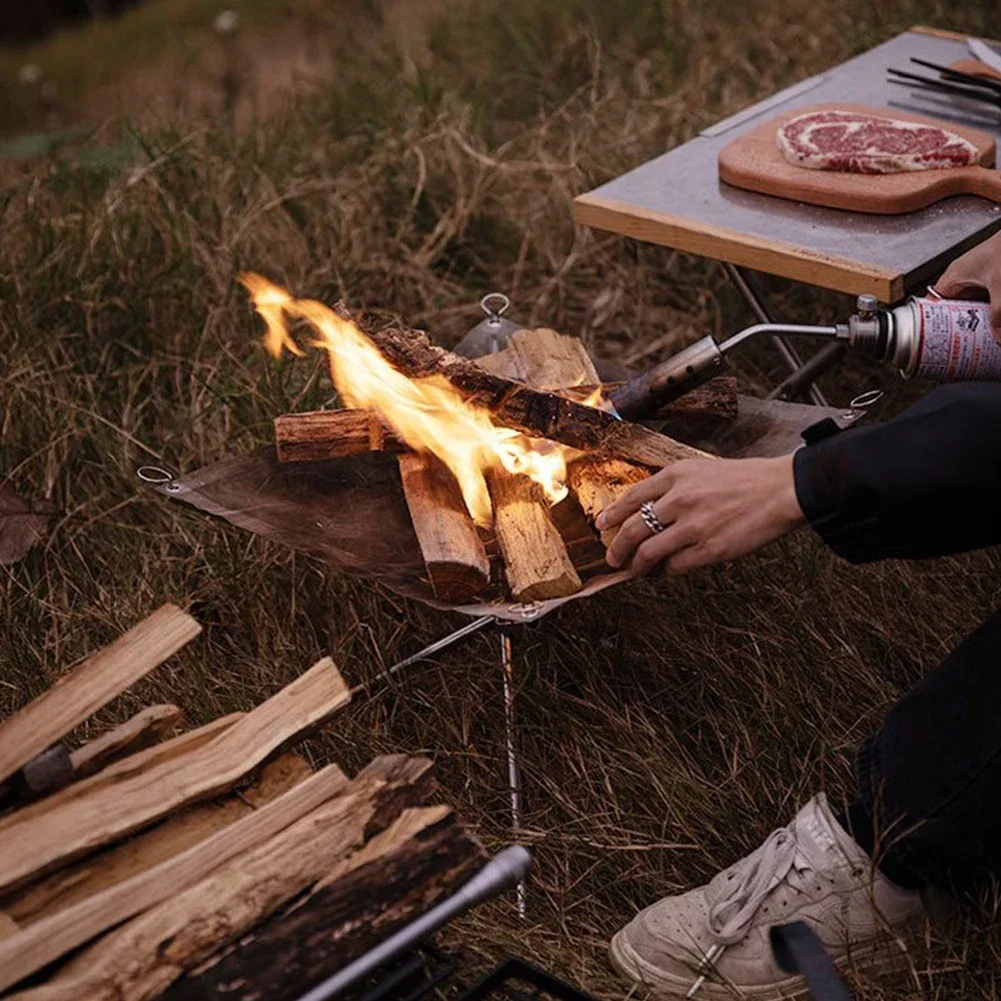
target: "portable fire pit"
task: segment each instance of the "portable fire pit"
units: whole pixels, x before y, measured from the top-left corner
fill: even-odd
[[[306,318],[330,353],[332,376],[349,408],[279,416],[275,421],[275,446],[228,458],[179,477],[152,466],[138,472],[164,494],[432,606],[473,616],[472,621],[381,673],[371,685],[493,623],[501,624],[500,658],[503,680],[512,827],[520,829],[520,784],[515,735],[510,624],[533,622],[566,602],[589,596],[631,577],[630,571],[611,572],[604,558],[610,535],[593,529],[595,516],[634,484],[678,459],[711,455],[776,455],[794,448],[804,427],[826,416],[846,426],[862,415],[797,404],[737,397],[734,379],[720,377],[678,398],[656,416],[692,444],[620,418],[610,407],[619,386],[603,383],[581,341],[547,329],[508,329],[496,352],[474,360],[437,348],[424,333],[392,327],[363,333],[344,309],[296,299],[262,280],[251,288],[268,328],[268,347],[300,351],[286,324],[286,317]],[[430,418],[448,414],[444,430]],[[636,393],[628,386],[632,411],[637,409]]]

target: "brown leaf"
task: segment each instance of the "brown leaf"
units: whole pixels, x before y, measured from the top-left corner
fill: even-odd
[[[34,545],[46,537],[55,507],[48,501],[26,502],[0,483],[0,566],[10,565],[23,559]]]

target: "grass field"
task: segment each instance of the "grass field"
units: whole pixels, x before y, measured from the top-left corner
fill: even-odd
[[[274,365],[261,351],[237,273],[251,267],[312,295],[395,312],[449,344],[477,320],[476,300],[492,288],[510,292],[517,317],[582,336],[596,355],[648,365],[702,331],[730,331],[747,319],[712,265],[683,255],[573,229],[570,197],[692,135],[712,121],[919,22],[997,35],[996,1],[681,0],[406,3],[252,4],[230,55],[207,31],[215,8],[197,1],[151,0],[147,8],[100,30],[88,64],[70,35],[0,59],[8,135],[43,126],[54,108],[62,128],[89,121],[98,131],[47,156],[6,161],[0,175],[0,479],[24,495],[51,498],[61,511],[47,544],[1,574],[0,716],[46,688],[63,669],[168,600],[190,606],[206,628],[203,638],[103,715],[111,721],[150,699],[179,701],[195,721],[256,703],[327,652],[356,683],[460,624],[454,618],[402,600],[151,494],[135,480],[136,465],[154,459],[188,470],[268,440],[273,415],[330,398],[314,360]],[[926,564],[848,568],[806,533],[733,566],[635,583],[513,633],[526,814],[521,834],[538,861],[525,923],[505,900],[465,922],[460,939],[483,959],[514,950],[611,999],[627,993],[604,967],[604,942],[641,904],[702,881],[751,848],[820,788],[839,801],[850,791],[853,752],[891,703],[1000,601],[1001,563],[994,551]],[[501,675],[495,634],[476,637],[353,705],[311,749],[354,768],[380,750],[430,753],[447,795],[491,848],[508,841]],[[960,932],[929,935],[930,951],[902,982],[859,982],[859,998],[998,998],[1001,926],[988,893]],[[830,321],[843,299],[769,282],[785,315]],[[60,83],[54,105],[34,106],[11,81],[28,58]],[[742,361],[742,387],[760,393],[779,372],[765,353]],[[872,370],[852,367],[826,384],[834,400],[873,384]],[[309,35],[308,72],[288,68]],[[276,74],[284,82],[280,102],[265,99]],[[677,339],[651,352],[646,346],[673,329]]]

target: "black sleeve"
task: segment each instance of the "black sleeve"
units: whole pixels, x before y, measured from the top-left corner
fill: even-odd
[[[890,558],[921,558],[956,553],[1001,543],[1001,384],[967,383],[940,387],[886,424],[847,430],[798,451],[794,460],[795,484],[799,503],[814,529],[835,552],[853,563]]]

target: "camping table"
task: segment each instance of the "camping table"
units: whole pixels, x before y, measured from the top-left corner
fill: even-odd
[[[732,187],[717,179],[717,155],[732,139],[763,121],[801,106],[838,101],[917,112],[967,125],[1001,136],[1001,120],[988,109],[978,110],[953,99],[888,84],[887,67],[906,68],[912,56],[943,64],[970,57],[963,36],[918,26],[829,70],[798,83],[702,131],[697,137],[574,200],[574,218],[580,224],[721,261],[759,321],[767,322],[767,309],[745,268],[851,294],[870,293],[888,305],[923,289],[952,258],[1001,227],[1001,207],[974,196],[952,197],[920,211],[904,215],[880,216],[816,207]],[[824,349],[804,373],[792,346],[780,341],[777,345],[788,367],[801,372],[782,385],[794,391],[837,359],[839,345]],[[813,388],[813,403],[824,402]]]

